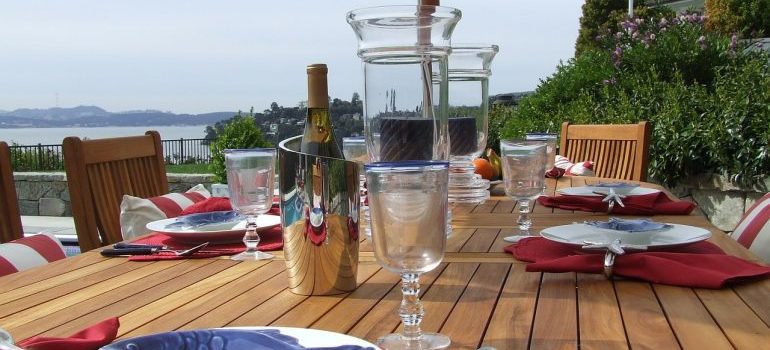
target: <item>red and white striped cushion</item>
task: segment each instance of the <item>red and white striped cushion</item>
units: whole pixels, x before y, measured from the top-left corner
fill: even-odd
[[[770,192],[756,202],[744,215],[731,235],[738,242],[767,262],[770,262]]]
[[[0,244],[0,276],[6,275],[62,259],[66,257],[63,246],[57,238],[51,234],[45,233],[22,238],[4,244]]]
[[[211,197],[211,193],[202,185],[200,184],[193,187],[185,193],[172,193],[160,196],[145,199],[128,195],[124,195],[121,204],[121,212],[120,216],[121,230],[124,239],[131,239],[150,232],[146,228],[146,224],[150,222],[179,216],[183,210],[193,204],[204,200]]]

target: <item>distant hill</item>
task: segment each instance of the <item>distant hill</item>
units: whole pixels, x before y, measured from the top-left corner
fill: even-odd
[[[231,118],[236,112],[217,112],[193,115],[189,114],[178,114],[153,110],[118,112],[110,112],[96,106],[79,106],[71,108],[21,109],[10,111],[0,111],[0,128],[43,127],[92,127],[115,126],[158,126],[181,125],[212,125],[219,121]]]

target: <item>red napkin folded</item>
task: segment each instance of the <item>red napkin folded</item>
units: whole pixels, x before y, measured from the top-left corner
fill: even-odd
[[[760,265],[732,256],[726,255],[719,247],[709,242],[703,241],[684,246],[659,249],[653,251],[629,253],[616,257],[613,270],[614,275],[642,280],[655,283],[698,288],[718,289],[730,284],[770,277],[770,267]],[[568,272],[601,273],[603,269],[604,252],[586,252],[575,246],[555,242],[539,237],[521,239],[518,243],[505,247],[505,251],[511,253],[516,259],[529,262],[525,270],[535,272]]]
[[[244,243],[240,242],[221,244],[216,244],[216,242],[211,242],[208,246],[189,256],[181,257],[169,252],[162,252],[150,255],[134,255],[129,257],[129,260],[136,261],[147,261],[208,258],[226,255],[234,255],[243,252],[245,249]],[[185,242],[181,242],[166,234],[160,233],[155,233],[148,236],[132,241],[132,243],[158,245],[165,245],[169,249],[182,250],[191,248],[203,242],[195,243]],[[259,232],[260,240],[258,249],[262,251],[273,251],[283,249],[283,239],[281,225],[273,228],[265,230]],[[198,210],[217,208],[213,211],[219,211],[223,206],[222,198],[229,204],[229,200],[225,197],[212,197],[199,203],[208,203],[210,204],[198,206]],[[266,214],[275,215],[280,215],[280,209],[276,204]],[[187,214],[198,213],[196,211]]]
[[[180,215],[187,215],[197,213],[211,212],[218,211],[229,211],[233,209],[228,197],[211,197],[201,201],[193,204],[183,210]]]
[[[113,317],[100,322],[65,338],[59,338],[38,336],[26,339],[18,343],[19,346],[28,350],[60,350],[64,349],[71,350],[95,350],[110,343],[116,338],[119,326],[119,318]]]
[[[672,201],[664,192],[657,192],[644,195],[625,196],[622,200],[625,206],[614,205],[612,213],[617,214],[644,215],[685,215],[690,214],[695,207],[694,203],[687,201]],[[604,197],[598,196],[582,196],[562,195],[560,196],[542,196],[537,199],[539,203],[545,206],[571,210],[576,210],[592,212],[607,212],[608,208],[608,203],[602,201]]]

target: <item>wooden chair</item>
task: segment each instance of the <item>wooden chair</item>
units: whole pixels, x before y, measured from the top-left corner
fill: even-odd
[[[572,125],[568,122],[562,123],[560,147],[560,154],[574,162],[583,161],[593,161],[595,176],[625,180],[646,181],[649,159],[649,145],[651,134],[651,124],[643,120],[637,124],[619,125]]]
[[[66,137],[63,142],[63,151],[73,215],[81,251],[86,251],[117,242],[122,240],[119,217],[122,198],[125,194],[145,198],[165,194],[169,189],[160,137],[158,131],[147,131],[144,136],[138,136],[85,140],[75,137]]]
[[[10,149],[6,142],[0,142],[0,243],[2,243],[21,238],[23,237],[23,229],[18,204],[18,200],[14,182],[11,164]]]

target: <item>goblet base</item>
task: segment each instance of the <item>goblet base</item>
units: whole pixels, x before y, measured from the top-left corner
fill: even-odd
[[[267,253],[260,251],[254,252],[244,252],[231,256],[230,260],[245,261],[249,261],[266,260],[274,258],[274,254]]]
[[[437,349],[447,349],[451,343],[450,338],[444,335],[436,333],[422,333],[420,337],[416,339],[410,339],[406,338],[401,334],[390,334],[377,339],[376,344],[384,349],[393,350],[407,350],[418,349],[422,350]]]

